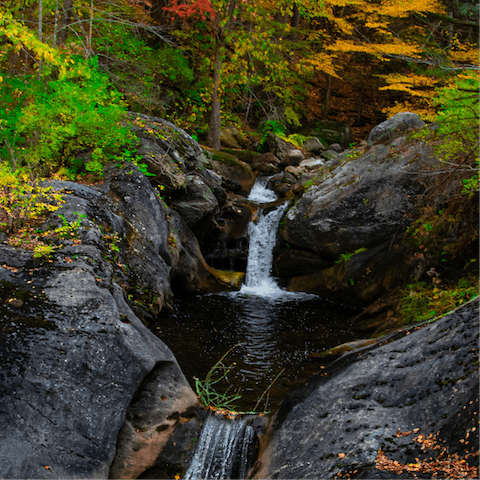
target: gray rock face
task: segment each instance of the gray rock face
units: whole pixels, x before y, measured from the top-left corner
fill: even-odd
[[[143,325],[159,310],[169,307],[172,300],[171,275],[179,275],[179,265],[187,256],[195,266],[183,280],[185,288],[195,291],[207,281],[214,285],[216,278],[208,271],[195,238],[179,215],[171,212],[175,219],[174,226],[169,224],[165,207],[146,178],[131,164],[121,170],[112,172],[104,185],[97,189],[68,182],[51,182],[56,189],[67,191],[65,204],[48,219],[43,228],[57,228],[64,222],[80,221],[74,237],[54,240],[58,246],[49,260],[33,258],[32,254],[0,243],[0,399],[0,442],[1,474],[3,478],[107,478],[113,461],[115,476],[137,476],[153,462],[183,413],[198,402],[169,348]],[[184,229],[191,238],[175,243],[175,232]],[[121,439],[117,446],[117,436],[122,427]]]
[[[186,178],[185,190],[180,191],[173,201],[172,206],[184,219],[191,229],[196,233],[200,240],[206,236],[213,225],[214,220],[220,211],[218,201],[211,189],[200,176],[194,175],[188,175]]]
[[[341,253],[353,252],[360,248],[371,248],[391,239],[395,234],[401,234],[406,223],[405,215],[413,208],[416,195],[421,192],[423,187],[418,180],[418,171],[433,163],[433,154],[430,147],[421,142],[407,144],[405,137],[400,137],[388,144],[373,145],[368,152],[356,159],[345,162],[318,185],[312,186],[288,212],[285,227],[282,231],[282,237],[287,243],[315,253],[326,260],[336,260]]]
[[[155,145],[159,152],[162,151],[164,155],[169,155],[173,162],[186,169],[187,171],[202,167],[206,159],[201,148],[198,144],[187,132],[164,119],[147,115],[133,112],[129,114],[132,121],[132,130],[136,133],[139,138],[148,140],[151,145]],[[143,160],[150,161],[146,156]]]
[[[376,468],[381,460],[377,455],[381,449],[389,459],[405,464],[418,463],[416,459],[435,457],[440,451],[422,451],[420,443],[413,440],[420,435],[438,434],[439,444],[443,440],[450,454],[458,453],[461,457],[478,449],[478,313],[479,303],[477,298],[435,323],[413,331],[382,339],[380,343],[346,355],[330,365],[304,388],[293,393],[282,405],[276,416],[271,439],[257,466],[254,478],[335,478],[340,474],[353,474],[353,478],[400,478],[390,472]],[[469,460],[478,466],[478,456]],[[401,478],[412,478],[405,471]],[[405,436],[396,434],[406,432]]]
[[[315,154],[320,154],[323,150],[327,149],[325,147],[320,140],[316,137],[311,137],[306,140],[302,146],[303,149],[310,153]]]
[[[401,135],[410,130],[423,127],[425,124],[416,113],[405,112],[403,113],[398,113],[388,120],[374,127],[370,133],[368,139],[368,145],[372,145],[378,143],[383,143]]]
[[[123,423],[128,405],[146,375],[154,369],[157,373],[157,387],[168,397],[163,413],[172,413],[176,401],[186,397],[189,387],[171,351],[142,324],[125,302],[121,288],[114,282],[101,277],[102,258],[97,248],[81,245],[59,252],[53,265],[37,266],[29,253],[19,257],[12,248],[1,245],[0,250],[0,275],[2,311],[0,321],[1,334],[0,415],[0,454],[3,478],[107,478],[114,455],[118,432]]]

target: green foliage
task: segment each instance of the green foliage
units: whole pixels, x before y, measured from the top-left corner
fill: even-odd
[[[265,137],[271,132],[278,136],[287,134],[286,133],[286,128],[285,124],[279,121],[275,120],[266,120],[262,125],[260,131]]]
[[[223,363],[224,360],[232,350],[239,345],[236,345],[229,349],[209,371],[204,381],[195,378],[195,385],[197,394],[206,406],[221,409],[233,410],[237,407],[232,403],[241,398],[239,394],[239,389],[235,394],[230,394],[231,386],[230,384],[224,393],[217,392],[218,384],[223,381],[228,381],[228,375],[234,367],[234,364],[228,366]]]
[[[478,176],[479,134],[478,126],[479,118],[479,85],[478,76],[470,75],[461,75],[450,85],[439,90],[436,103],[439,107],[439,114],[437,119],[438,127],[437,135],[441,138],[441,142],[436,148],[436,153],[446,167],[457,166],[466,170],[468,174],[466,178],[462,179],[463,188],[462,193],[472,195],[479,190]]]
[[[41,243],[40,243],[34,246],[34,252],[33,254],[34,258],[43,258],[47,257],[50,258],[52,254],[55,249],[55,245],[48,245]]]
[[[0,164],[0,228],[10,233],[14,233],[18,231],[27,224],[33,222],[46,213],[56,211],[64,200],[61,195],[52,191],[52,187],[43,187],[34,182],[30,181],[27,174],[18,170],[13,172],[4,164]]]
[[[340,254],[340,255],[339,259],[334,263],[340,263],[349,261],[353,256],[357,254],[367,250],[366,248],[362,247],[358,249],[355,252],[351,253]]]
[[[69,221],[61,214],[57,215],[62,219],[62,226],[55,229],[55,233],[59,234],[59,238],[67,239],[76,238],[77,236],[77,230],[80,228],[82,219],[87,217],[85,213],[80,214],[76,212],[73,213],[78,217],[76,221]]]
[[[405,324],[432,319],[446,314],[450,311],[468,301],[478,296],[479,292],[479,281],[478,276],[474,275],[460,279],[456,286],[452,287],[442,287],[439,278],[432,274],[432,283],[421,281],[417,281],[408,285],[406,289],[402,290],[403,297],[401,301],[401,318]]]
[[[44,90],[33,87],[30,93],[32,98],[24,107],[18,121],[17,130],[25,136],[26,146],[22,148],[23,159],[28,165],[48,171],[57,171],[63,167],[63,173],[72,174],[90,172],[100,176],[103,172],[103,168],[110,156],[132,141],[132,135],[122,123],[126,113],[122,103],[120,94],[112,88],[107,76],[98,71],[96,59],[86,61],[78,57],[65,75],[49,81]]]

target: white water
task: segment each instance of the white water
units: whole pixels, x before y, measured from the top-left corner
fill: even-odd
[[[265,203],[272,202],[278,199],[277,195],[271,190],[267,189],[267,184],[270,177],[257,177],[255,183],[250,192],[248,199],[249,200],[256,203]]]
[[[251,222],[248,229],[249,239],[249,250],[247,262],[246,275],[245,283],[240,290],[240,294],[247,295],[253,295],[271,297],[276,297],[284,294],[285,292],[279,288],[271,274],[273,258],[273,251],[276,244],[276,238],[279,222],[288,204],[284,203],[266,214],[260,208],[257,223]],[[277,200],[276,194],[267,188],[268,177],[258,177],[248,199],[253,202],[263,204]]]
[[[252,427],[247,425],[245,420],[228,420],[214,415],[208,417],[203,427],[195,453],[189,468],[183,478],[188,480],[202,478],[215,479],[244,478],[249,468],[250,449],[253,444],[254,431]]]

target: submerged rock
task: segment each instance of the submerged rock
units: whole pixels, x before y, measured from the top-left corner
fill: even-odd
[[[444,446],[451,455],[456,454],[467,459],[467,464],[478,466],[478,456],[471,455],[478,450],[478,320],[479,302],[477,298],[431,325],[386,337],[379,343],[345,355],[330,365],[303,388],[291,394],[281,406],[275,417],[270,440],[250,478],[336,478],[347,475],[352,478],[399,478],[396,474],[388,470],[388,460],[398,463],[393,471],[399,472],[399,464],[418,464],[420,459],[436,458]],[[430,450],[426,442],[430,435],[436,435],[440,449]],[[409,478],[405,470],[401,478]]]

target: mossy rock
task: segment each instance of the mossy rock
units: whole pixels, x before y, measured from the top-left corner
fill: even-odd
[[[222,152],[228,153],[235,156],[238,159],[250,165],[254,162],[255,158],[259,157],[261,154],[257,152],[250,150],[240,150],[228,148],[224,148],[223,147]]]
[[[214,151],[210,162],[212,167],[218,174],[222,176],[223,181],[222,185],[225,189],[246,195],[249,193],[255,181],[255,176],[252,170],[248,164],[240,160],[235,156],[229,153],[222,151]]]

